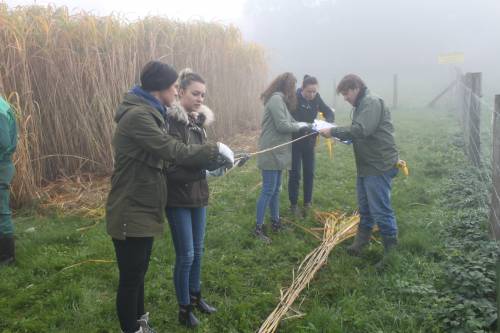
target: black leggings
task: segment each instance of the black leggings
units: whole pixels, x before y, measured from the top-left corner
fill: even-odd
[[[145,313],[144,304],[144,280],[148,267],[153,244],[153,237],[133,238],[130,237],[125,240],[119,240],[113,239],[119,271],[119,285],[117,293],[116,302],[117,313],[122,331],[126,333],[135,332],[140,329],[137,321]]]

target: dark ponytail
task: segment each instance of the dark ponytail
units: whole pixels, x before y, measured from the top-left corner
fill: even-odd
[[[314,77],[306,74],[303,79],[302,87],[303,89],[310,85],[316,85],[318,84],[318,80]]]

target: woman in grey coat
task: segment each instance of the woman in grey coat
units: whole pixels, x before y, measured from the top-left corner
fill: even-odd
[[[259,143],[259,150],[269,149],[291,141],[293,133],[299,133],[303,136],[311,132],[311,127],[306,123],[296,122],[288,111],[295,108],[296,98],[295,92],[297,80],[292,73],[284,73],[277,77],[262,94],[261,98],[265,106],[261,127],[262,127]],[[291,167],[291,145],[287,145],[258,155],[258,166],[262,173],[262,190],[257,205],[255,236],[270,244],[270,239],[263,229],[265,213],[268,206],[270,207],[272,226],[273,231],[278,232],[281,228],[281,224],[279,212],[279,194],[281,186],[282,171]]]

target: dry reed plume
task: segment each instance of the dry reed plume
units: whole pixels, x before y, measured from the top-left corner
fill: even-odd
[[[20,132],[19,148],[15,160],[18,172],[13,184],[13,193],[16,204],[22,204],[37,197],[43,185],[61,176],[68,177],[82,173],[109,174],[113,165],[111,143],[114,126],[113,116],[122,94],[138,81],[138,74],[143,64],[152,59],[158,59],[174,65],[178,69],[189,67],[204,75],[208,84],[208,104],[216,111],[217,119],[212,137],[228,137],[243,130],[257,127],[261,108],[258,97],[267,79],[267,70],[264,52],[259,46],[244,42],[238,28],[214,23],[194,22],[185,23],[152,16],[132,23],[115,16],[100,17],[84,12],[72,15],[64,8],[30,6],[11,9],[0,3],[0,93],[4,93],[16,110]]]

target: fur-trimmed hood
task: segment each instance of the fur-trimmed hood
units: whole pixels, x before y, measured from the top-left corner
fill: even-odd
[[[180,103],[177,103],[167,110],[167,118],[169,117],[174,120],[178,121],[185,124],[189,124],[189,116],[191,115],[197,125],[203,128],[207,128],[213,123],[215,119],[213,111],[207,106],[203,104],[200,106],[199,110],[190,114],[184,109]]]

